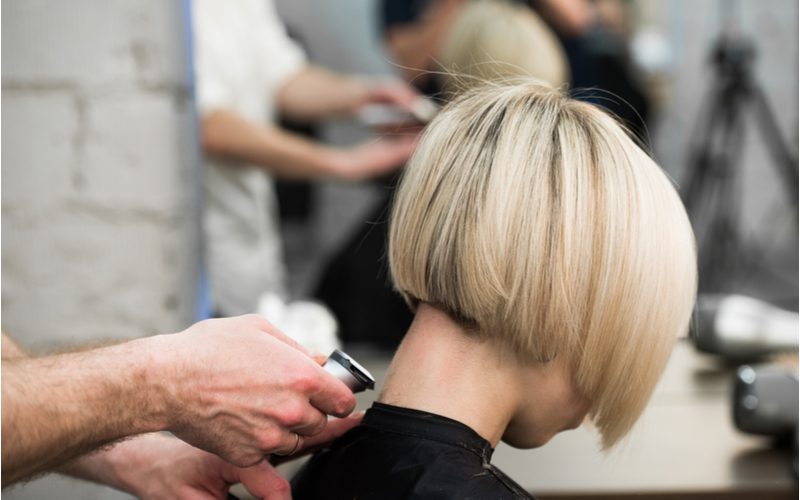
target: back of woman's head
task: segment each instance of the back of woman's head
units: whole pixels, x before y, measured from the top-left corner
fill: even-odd
[[[389,260],[395,286],[413,307],[421,301],[438,306],[478,336],[530,363],[545,362],[564,355],[573,368],[576,389],[591,402],[590,415],[602,435],[604,446],[611,446],[624,436],[641,413],[667,361],[675,338],[687,329],[697,283],[693,235],[680,199],[665,174],[604,111],[532,82],[484,86],[469,92],[448,105],[427,128],[397,190],[390,223]]]

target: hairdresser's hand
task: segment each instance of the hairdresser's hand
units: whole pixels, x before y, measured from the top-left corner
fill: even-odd
[[[420,99],[420,95],[414,88],[402,81],[386,80],[377,80],[364,83],[364,89],[363,96],[358,105],[375,104],[387,104],[396,106],[407,111],[411,111],[415,102]]]
[[[234,465],[245,467],[259,463],[266,456],[273,453],[288,453],[305,445],[306,438],[322,432],[327,425],[327,415],[347,416],[355,407],[355,398],[346,386],[323,370],[310,354],[260,316],[249,315],[234,318],[203,321],[178,334],[162,336],[157,354],[161,391],[165,396],[164,409],[165,427],[182,440],[221,457]]]
[[[100,481],[133,494],[140,498],[169,500],[176,499],[224,499],[231,485],[241,483],[253,496],[265,499],[291,499],[289,484],[274,468],[270,461],[264,460],[255,465],[245,468],[236,467],[214,455],[190,446],[180,440],[159,434],[148,434],[119,444],[107,452],[106,463],[112,464],[114,481]],[[324,446],[359,423],[363,413],[343,419],[332,419],[323,432],[305,441],[303,448],[293,455],[292,459],[310,452],[315,448]]]
[[[381,133],[395,135],[401,134],[408,135],[417,135],[434,116],[438,108],[433,102],[422,96],[412,87],[405,83],[389,81],[380,83],[366,84],[362,99],[358,103],[357,107],[371,105],[390,105],[401,109],[408,113],[407,117],[398,116],[396,122],[389,121],[376,124],[376,130]]]
[[[341,180],[358,181],[380,176],[393,172],[403,166],[413,152],[417,142],[416,134],[386,138],[382,138],[359,145],[348,149],[338,150],[334,152],[330,163],[333,176]]]

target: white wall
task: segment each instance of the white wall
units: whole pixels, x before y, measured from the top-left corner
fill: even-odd
[[[199,248],[197,149],[184,40],[186,34],[180,0],[4,0],[2,16],[2,328],[27,347],[49,349],[101,340],[133,337],[181,330],[194,319]],[[51,476],[2,492],[10,499],[66,498],[129,498],[121,493],[82,482]]]
[[[182,329],[194,316],[199,249],[197,245],[195,144],[180,2],[105,0],[10,0],[2,3],[2,328],[28,347],[53,347],[103,339],[132,337]]]

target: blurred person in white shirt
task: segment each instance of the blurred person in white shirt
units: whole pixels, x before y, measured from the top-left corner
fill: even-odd
[[[356,181],[388,173],[402,166],[414,149],[415,138],[408,135],[383,138],[347,148],[337,148],[318,143],[281,129],[275,123],[277,114],[302,122],[353,115],[360,107],[372,103],[382,103],[410,109],[419,96],[405,83],[385,81],[368,81],[337,74],[309,64],[300,48],[289,39],[270,0],[198,0],[193,3],[197,82],[197,100],[201,116],[202,144],[205,154],[205,202],[204,225],[210,285],[215,313],[225,316],[255,312],[259,296],[266,292],[284,295],[285,276],[272,176],[299,179],[336,179]]]

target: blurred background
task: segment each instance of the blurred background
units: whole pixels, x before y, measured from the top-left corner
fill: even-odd
[[[793,0],[692,1],[688,0],[534,0],[516,3],[535,13],[558,45],[569,87],[576,96],[604,107],[618,115],[672,177],[690,209],[698,241],[701,279],[694,339],[682,343],[630,447],[611,457],[600,455],[588,433],[561,437],[537,453],[500,448],[496,461],[512,477],[544,498],[781,498],[796,494],[797,400],[796,357],[786,362],[793,402],[779,401],[794,420],[794,436],[784,443],[785,425],[763,439],[737,431],[730,416],[737,408],[731,389],[743,364],[757,368],[781,350],[796,354],[798,295],[797,157],[798,143],[798,3]],[[2,329],[23,345],[40,353],[68,346],[182,330],[196,320],[219,313],[208,277],[203,240],[203,163],[197,102],[196,45],[191,1],[123,0],[8,0],[2,6]],[[311,327],[285,313],[296,301],[315,303],[313,329],[334,330],[349,351],[360,353],[379,374],[411,318],[392,293],[384,272],[383,249],[386,209],[395,177],[390,174],[359,182],[275,180],[275,188],[286,285],[280,296],[260,301],[256,311],[286,315],[286,329]],[[438,103],[446,101],[447,84],[413,70],[438,70],[426,51],[436,52],[466,2],[443,0],[275,0],[278,18],[310,63],[362,78],[409,80]],[[281,125],[323,143],[343,147],[376,137],[377,127],[361,115],[299,127],[284,120]],[[60,478],[46,478],[5,493],[11,498],[125,498],[122,494]],[[533,50],[520,42],[519,53]]]

